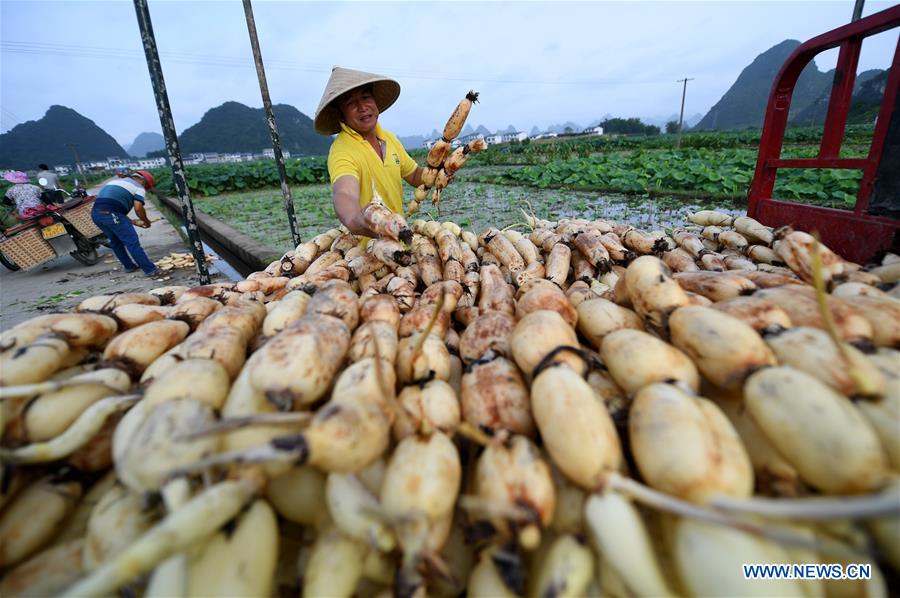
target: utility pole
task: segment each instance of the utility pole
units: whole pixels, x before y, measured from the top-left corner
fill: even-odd
[[[269,92],[256,29],[251,0],[242,0],[255,64],[264,108],[272,142],[275,161],[279,175],[285,210],[287,215],[294,245],[299,245],[301,240],[295,214],[291,191],[288,184],[283,154]]]
[[[167,92],[152,26],[147,0],[133,0],[142,41],[160,120],[161,127],[165,140],[174,182],[182,208],[182,215],[189,239],[201,285],[209,284],[210,278],[196,216],[186,181],[185,172],[169,102]]]
[[[694,79],[692,78],[685,78],[677,81],[679,82],[683,82],[683,92],[681,104],[681,107],[678,125],[678,136],[676,145],[676,149],[680,149],[683,125],[683,118],[686,94],[686,90],[687,82]]]
[[[77,144],[69,143],[65,145],[71,149],[75,160],[76,173],[83,174],[83,170],[80,161],[77,151]]]

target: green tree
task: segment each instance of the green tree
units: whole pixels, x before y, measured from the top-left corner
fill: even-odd
[[[678,134],[678,122],[674,120],[666,122],[665,128],[666,134]]]
[[[604,121],[601,124],[605,133],[614,134],[637,135],[656,135],[660,134],[660,128],[654,125],[645,124],[638,118],[612,118]]]

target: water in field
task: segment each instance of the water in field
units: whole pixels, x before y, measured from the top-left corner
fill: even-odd
[[[451,220],[476,233],[490,226],[501,228],[524,221],[521,210],[532,211],[537,217],[552,220],[568,217],[597,218],[628,223],[647,230],[670,228],[683,224],[687,215],[697,210],[714,208],[736,215],[743,214],[744,208],[736,205],[714,204],[699,198],[632,196],[472,182],[456,181],[444,191],[439,211],[426,199],[415,218]],[[225,194],[193,200],[197,209],[221,220],[279,252],[287,250],[292,244],[280,189],[265,189],[257,191]],[[338,224],[332,206],[329,185],[309,185],[293,188],[294,206],[301,237],[307,239]],[[411,200],[412,190],[408,188],[406,201]]]

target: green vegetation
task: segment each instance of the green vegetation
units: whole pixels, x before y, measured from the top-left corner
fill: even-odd
[[[549,161],[545,164],[503,169],[498,174],[480,174],[476,180],[531,185],[539,188],[562,187],[633,193],[668,194],[675,192],[697,193],[711,197],[723,197],[738,199],[745,197],[756,167],[756,152],[748,149],[639,150]],[[855,202],[855,194],[861,171],[817,169],[789,169],[781,171],[776,187],[776,196],[834,207],[851,207]],[[808,156],[809,151],[793,151],[792,157]]]
[[[252,237],[271,248],[284,250],[293,246],[280,188],[259,190],[236,193],[228,193],[212,197],[195,198],[193,203],[196,209],[227,223],[239,231]],[[335,225],[337,220],[332,207],[330,186],[322,184],[291,186],[295,212],[302,239],[307,239]]]
[[[540,217],[555,218],[562,216],[606,217],[653,229],[678,224],[692,210],[715,207],[741,213],[755,168],[759,130],[727,133],[685,133],[680,150],[676,150],[673,135],[577,137],[497,145],[473,156],[444,193],[440,213],[426,200],[417,217],[453,220],[475,231],[491,225],[521,222],[520,209],[528,202]],[[188,167],[188,178],[197,209],[226,222],[275,249],[284,250],[291,245],[276,169],[272,161]],[[287,164],[301,236],[306,239],[336,224],[324,158],[304,158]],[[854,203],[860,170],[786,169],[780,171],[776,188],[779,197],[826,206],[847,207]],[[790,128],[786,136],[784,157],[810,157],[816,155],[822,129]],[[848,126],[843,156],[865,156],[872,127]],[[168,172],[160,170],[161,185],[172,185]],[[410,152],[419,163],[424,163],[424,151]],[[405,186],[408,202],[413,189]]]
[[[34,307],[39,308],[53,307],[66,299],[75,298],[86,293],[86,291],[82,290],[75,290],[67,293],[61,293],[48,296],[42,296],[39,300],[34,303]]]
[[[605,136],[588,136],[566,139],[553,139],[507,143],[490,147],[485,151],[471,157],[467,163],[467,167],[474,165],[517,165],[544,164],[556,159],[569,159],[629,150],[674,150],[677,142],[676,135],[628,136]],[[741,148],[756,151],[762,131],[756,130],[747,131],[718,133],[704,132],[690,132],[683,135],[681,145],[682,149],[728,149]],[[844,147],[854,155],[864,155],[872,134],[872,126],[856,125],[847,128]],[[821,128],[809,127],[787,129],[785,136],[785,146],[790,149],[796,146],[807,147],[820,141],[822,133]],[[424,161],[425,151],[418,150],[409,153],[420,162]]]
[[[205,196],[263,188],[279,185],[280,181],[275,162],[271,160],[265,161],[187,166],[186,171],[189,189],[192,195]],[[286,161],[286,171],[290,185],[302,185],[328,182],[327,166],[325,157],[312,157]],[[175,195],[175,191],[170,168],[160,168],[152,171],[158,188],[169,195]]]
[[[15,209],[0,202],[0,228],[4,229],[14,226],[19,222],[13,213]],[[4,190],[0,190],[1,194]]]
[[[107,172],[88,172],[81,174],[72,171],[71,173],[60,177],[60,181],[63,187],[68,191],[74,190],[76,179],[83,187],[88,188],[105,181],[109,179],[111,175]]]
[[[644,135],[660,135],[660,129],[658,126],[642,123],[639,118],[611,118],[604,121],[599,125],[603,127],[604,133],[609,134]]]

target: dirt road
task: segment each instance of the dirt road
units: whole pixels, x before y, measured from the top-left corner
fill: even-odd
[[[56,259],[28,271],[11,272],[0,266],[0,331],[39,314],[70,309],[89,296],[115,292],[145,291],[156,287],[172,285],[195,286],[200,283],[195,269],[176,269],[168,271],[161,280],[146,278],[141,272],[125,273],[110,249],[102,247],[98,250],[101,258],[95,266],[84,266],[68,255]],[[177,231],[149,200],[145,205],[150,220],[161,219],[148,229],[137,228],[141,243],[151,260],[156,261],[172,252],[189,251]],[[214,268],[215,262],[211,262],[210,273],[214,281],[228,280]]]

